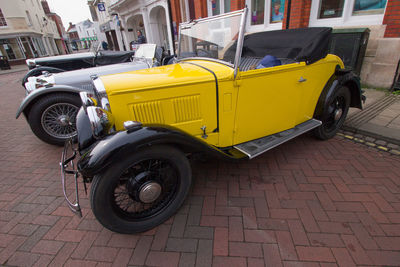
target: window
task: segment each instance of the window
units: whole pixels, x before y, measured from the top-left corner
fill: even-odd
[[[30,15],[28,11],[26,11],[26,15],[28,20],[28,26],[32,26],[32,21]]]
[[[286,0],[246,0],[246,4],[249,8],[249,12],[248,21],[247,25],[250,25],[247,31],[252,31],[275,30],[282,29],[282,23],[284,16],[285,4]]]
[[[321,0],[319,14],[318,18],[328,18],[341,17],[343,13],[344,0],[339,1],[333,0]]]
[[[218,15],[224,13],[230,12],[231,10],[231,0],[208,0],[208,15],[211,16]]]
[[[8,26],[7,25],[7,23],[1,9],[0,10],[0,27]]]
[[[318,26],[350,26],[373,25],[378,25],[382,24],[387,1],[388,0],[312,0],[309,26],[313,27]]]
[[[379,14],[383,14],[385,9],[387,0],[355,0],[354,5],[353,11],[353,15],[362,15]]]

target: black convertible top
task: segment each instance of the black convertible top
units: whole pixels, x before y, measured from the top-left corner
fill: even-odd
[[[260,32],[246,35],[244,38],[242,57],[257,57],[261,58],[267,55],[272,55],[278,58],[283,58],[292,59],[299,62],[304,61],[308,64],[313,63],[325,57],[328,53],[332,29],[327,27],[316,27],[312,28],[305,28],[282,30]],[[226,52],[223,58],[228,61],[232,61],[235,53],[236,45],[232,45]]]

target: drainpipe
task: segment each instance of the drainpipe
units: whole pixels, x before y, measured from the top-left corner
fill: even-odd
[[[172,48],[171,54],[174,54],[175,52],[175,39],[174,28],[172,16],[171,5],[171,1],[169,0],[167,0],[168,8],[169,17],[170,21],[170,25],[171,29],[170,27],[172,41],[172,45],[171,50]]]
[[[287,10],[286,25],[286,29],[289,29],[290,18],[291,8],[291,0],[287,0]]]

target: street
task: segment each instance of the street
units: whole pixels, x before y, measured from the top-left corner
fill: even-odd
[[[212,266],[344,266],[369,265],[400,266],[400,157],[384,152],[376,151],[338,136],[328,141],[317,141],[309,133],[280,146],[250,161],[235,163],[220,161],[192,162],[195,184],[185,204],[175,216],[160,226],[143,234],[133,235],[123,235],[110,232],[98,223],[91,212],[89,202],[80,183],[80,190],[83,218],[78,218],[67,207],[61,189],[59,163],[62,148],[49,145],[36,138],[23,116],[16,120],[14,115],[25,94],[20,82],[25,71],[0,75],[0,266]]]

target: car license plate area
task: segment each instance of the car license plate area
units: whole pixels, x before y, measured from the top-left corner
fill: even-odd
[[[76,168],[74,160],[76,159],[77,151],[74,146],[72,138],[65,142],[60,163],[61,173],[61,178],[63,193],[69,208],[75,213],[82,218],[82,214],[79,202],[78,187],[78,180],[79,174]],[[67,185],[66,178],[72,176],[75,184],[74,192],[75,190],[75,200],[71,201],[68,197],[67,190]]]

